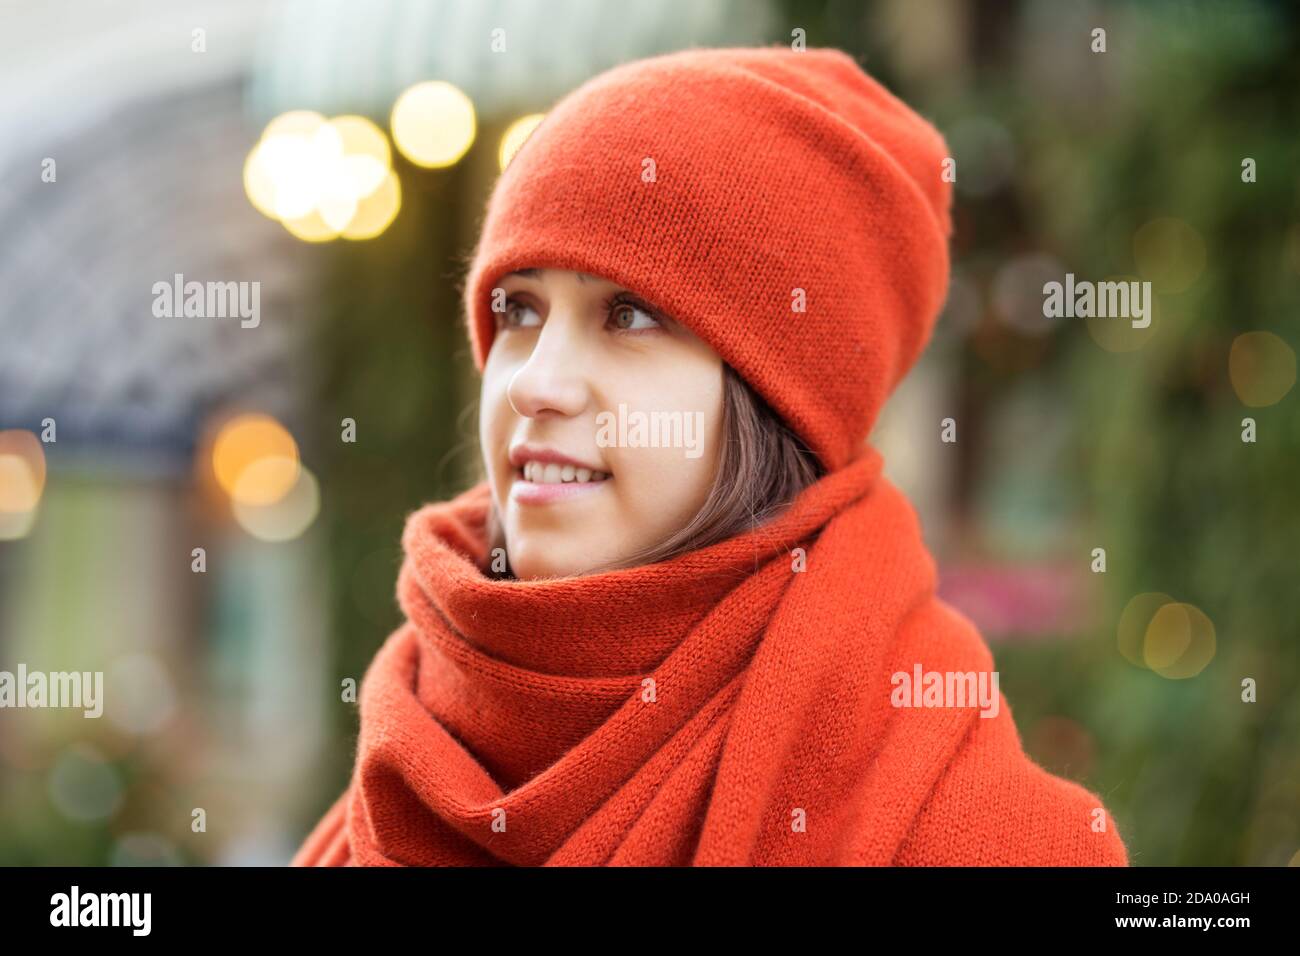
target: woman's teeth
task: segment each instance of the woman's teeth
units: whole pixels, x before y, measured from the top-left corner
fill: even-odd
[[[524,480],[537,483],[557,483],[602,481],[610,477],[606,473],[572,465],[529,461],[522,468]]]

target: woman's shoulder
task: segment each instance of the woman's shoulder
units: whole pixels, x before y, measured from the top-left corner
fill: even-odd
[[[1128,854],[1117,824],[1101,797],[1080,784],[1052,774],[1025,754],[1005,697],[996,717],[974,719],[962,744],[937,782],[894,861],[899,865],[980,866],[1129,866]]]

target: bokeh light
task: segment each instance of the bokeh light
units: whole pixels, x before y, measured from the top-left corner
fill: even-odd
[[[270,505],[284,498],[297,481],[302,467],[296,457],[271,454],[259,458],[251,463],[240,472],[231,491],[231,496],[234,502],[256,506]]]
[[[383,131],[367,118],[350,114],[329,119],[309,111],[293,111],[272,119],[244,162],[244,187],[250,201],[262,214],[281,222],[292,235],[307,242],[325,242],[346,234],[349,238],[371,238],[381,233],[396,214],[395,207],[378,230],[372,212],[360,226],[352,226],[367,201],[383,188],[391,176],[391,150]]]
[[[378,188],[358,203],[356,210],[349,223],[342,231],[342,235],[345,239],[360,240],[372,238],[384,232],[399,212],[401,205],[400,179],[389,169]]]
[[[41,442],[32,432],[21,429],[0,431],[0,540],[15,540],[25,536],[33,525],[45,484],[46,468],[44,452]]]
[[[378,188],[391,168],[391,152],[387,138],[380,128],[367,118],[355,115],[345,115],[330,120],[328,125],[339,133],[343,162],[340,172],[348,183],[348,193],[359,199],[371,194]]]
[[[518,118],[509,125],[502,136],[498,154],[499,169],[504,170],[524,143],[544,118],[545,114],[535,113]]]
[[[245,190],[254,206],[266,215],[276,219],[295,218],[305,215],[313,206],[312,190],[316,177],[313,173],[313,144],[317,133],[325,125],[325,118],[319,114],[307,111],[293,111],[271,121],[247,157],[244,168]]]
[[[1296,380],[1296,355],[1290,345],[1276,334],[1266,331],[1255,331],[1238,335],[1233,341],[1229,356],[1229,375],[1233,388],[1242,404],[1252,407],[1266,407],[1277,403],[1291,390]]]
[[[439,168],[453,165],[462,157],[472,144],[476,131],[476,118],[472,102],[459,88],[444,81],[430,81],[417,84],[404,91],[395,102],[391,115],[391,128],[394,142],[401,153],[414,164],[427,168]]]
[[[300,464],[297,444],[287,430],[271,416],[257,413],[237,415],[222,425],[213,444],[212,453],[213,471],[219,485],[235,502],[256,506],[268,506],[284,498],[297,481]]]
[[[254,537],[267,542],[282,542],[298,538],[314,521],[320,509],[319,485],[315,477],[304,465],[298,469],[297,480],[284,496],[270,504],[260,505],[236,499],[231,506],[236,520],[245,531]]]
[[[279,137],[310,137],[325,123],[325,117],[318,112],[307,110],[296,110],[284,113],[274,118],[268,123],[263,132],[263,139]]]
[[[1193,677],[1200,673],[1214,657],[1216,649],[1215,630],[1211,620],[1200,610],[1189,603],[1166,603],[1157,610],[1147,627],[1144,639],[1143,654],[1145,663],[1155,672],[1168,679],[1183,679]]]
[[[288,231],[297,238],[304,241],[316,243],[329,241],[338,238],[339,233],[326,222],[320,212],[314,209],[306,215],[295,219],[284,220],[283,224]]]
[[[1148,667],[1143,655],[1145,639],[1148,627],[1156,613],[1161,607],[1174,602],[1173,598],[1161,592],[1146,592],[1137,594],[1128,603],[1120,615],[1117,631],[1118,647],[1125,659],[1136,666],[1144,668]]]
[[[259,141],[248,154],[243,169],[243,181],[246,194],[254,208],[268,218],[277,219],[276,202],[277,197],[275,164],[278,159],[273,155],[278,147],[268,147],[265,141]]]

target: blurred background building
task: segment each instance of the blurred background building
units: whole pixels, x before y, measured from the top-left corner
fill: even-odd
[[[1300,426],[1294,387],[1300,306],[1300,11],[1285,2],[1032,2],[1028,0],[660,0],[629,5],[587,0],[121,0],[0,3],[0,670],[104,670],[105,718],[58,710],[0,710],[0,864],[283,864],[347,779],[355,738],[356,706],[340,698],[400,619],[394,596],[404,515],[478,480],[477,381],[461,324],[460,284],[493,179],[553,102],[588,77],[622,61],[687,47],[802,42],[845,49],[945,133],[958,169],[952,291],[931,348],[888,407],[873,439],[916,506],[941,569],[941,591],[983,629],[1030,756],[1104,795],[1138,864],[1282,865],[1300,862],[1300,593],[1295,587],[1300,520]],[[1042,284],[1065,275],[1151,280],[1158,307],[1151,327],[1043,316]],[[257,283],[259,319],[158,315],[156,283]],[[958,441],[939,438],[951,416]]]

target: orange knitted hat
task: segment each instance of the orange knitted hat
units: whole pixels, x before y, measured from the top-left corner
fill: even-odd
[[[689,50],[624,64],[588,81],[554,106],[496,183],[465,289],[467,316],[476,365],[482,371],[495,332],[491,290],[500,277],[514,269],[551,267],[595,274],[619,283],[681,322],[713,347],[786,421],[831,471],[856,458],[888,395],[924,349],[947,293],[951,187],[942,175],[947,146],[939,132],[839,51],[774,48]]]

